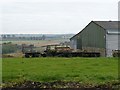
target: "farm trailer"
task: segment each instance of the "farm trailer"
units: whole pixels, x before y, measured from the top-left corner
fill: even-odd
[[[56,47],[53,49],[50,48],[50,46],[47,46],[45,51],[43,53],[39,52],[35,51],[37,52],[30,51],[32,52],[25,52],[24,55],[26,58],[33,57],[100,57],[100,53],[98,52],[83,52],[85,51],[77,52],[73,52],[71,48],[69,47]]]

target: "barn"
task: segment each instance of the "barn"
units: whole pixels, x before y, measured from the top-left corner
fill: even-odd
[[[84,29],[77,34],[75,35],[71,38],[70,39],[70,44],[71,48],[75,51],[80,51],[95,52],[100,52],[101,56],[106,57],[104,56],[108,57],[112,57],[113,55],[113,51],[118,50],[119,50],[118,45],[119,41],[120,42],[118,38],[120,35],[120,33],[118,27],[118,21],[91,21]]]

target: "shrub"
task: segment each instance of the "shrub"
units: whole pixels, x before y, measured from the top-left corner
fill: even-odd
[[[4,54],[13,53],[17,51],[17,45],[10,43],[4,43],[6,44],[2,44],[2,54]]]

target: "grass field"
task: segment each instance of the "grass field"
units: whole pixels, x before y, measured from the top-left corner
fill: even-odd
[[[33,45],[38,47],[51,44],[58,44],[62,42],[69,41],[69,39],[56,39],[52,40],[20,40],[10,41],[12,40],[4,41],[0,41],[0,44],[5,43],[12,42],[14,44],[19,44],[17,45],[25,44],[30,45],[31,44],[35,44]]]
[[[95,84],[100,83],[104,83],[116,81],[118,78],[118,59],[116,58],[78,58],[80,57],[74,58],[60,58],[54,57],[56,58],[3,58],[2,63],[2,76],[3,82],[7,82],[23,80],[27,80],[45,82],[49,82],[58,80],[65,81],[77,81],[85,83],[93,83]]]

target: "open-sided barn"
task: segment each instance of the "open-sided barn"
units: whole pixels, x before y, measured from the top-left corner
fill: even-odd
[[[119,44],[120,40],[119,39],[120,33],[118,28],[119,24],[118,26],[118,21],[91,21],[84,29],[77,34],[73,36],[70,40],[70,42],[71,48],[75,50],[75,51],[79,50],[91,52],[100,52],[101,54],[101,56],[105,56],[109,57],[113,56],[113,52],[114,50],[118,50],[119,48]]]

